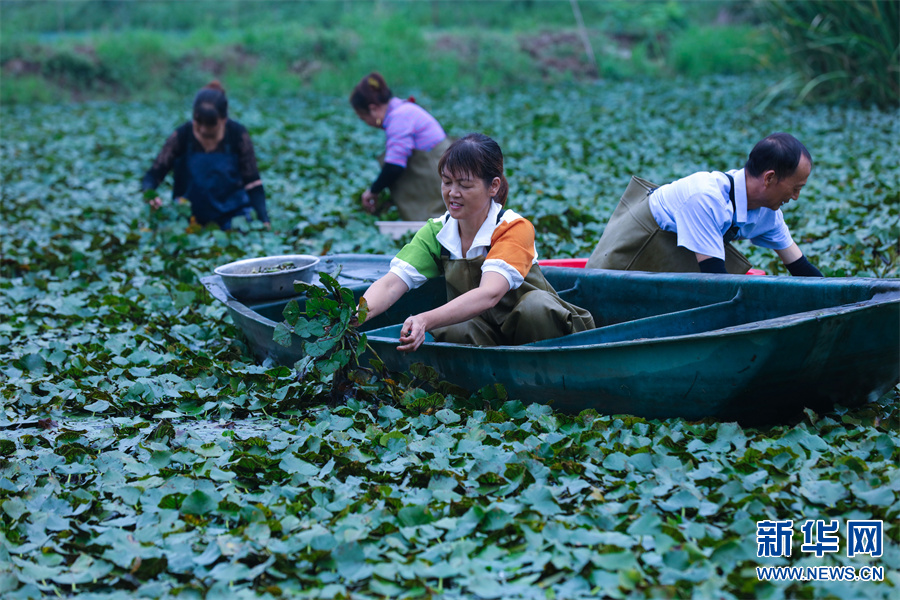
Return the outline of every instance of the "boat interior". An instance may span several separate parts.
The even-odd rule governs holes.
[[[590,310],[598,328],[560,338],[535,342],[531,346],[575,346],[696,334],[743,326],[779,318],[797,318],[815,311],[849,310],[857,303],[900,299],[900,282],[894,280],[733,276],[699,276],[692,274],[669,274],[604,271],[602,276],[587,276],[586,270],[561,267],[544,267],[543,273],[564,300]],[[436,279],[407,294],[388,311],[364,325],[362,329],[378,337],[397,337],[398,326],[409,315],[441,305],[447,300],[443,280]],[[251,305],[253,311],[276,322],[282,320],[282,311],[288,299]],[[344,282],[359,298],[369,286],[351,278]]]

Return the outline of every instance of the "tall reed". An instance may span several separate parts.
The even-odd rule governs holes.
[[[760,4],[777,38],[784,47],[794,69],[792,75],[769,88],[768,100],[782,92],[794,92],[799,100],[810,99],[831,101],[851,99],[885,108],[896,108],[900,102],[900,3],[895,0],[854,0],[843,2],[828,0],[807,0],[800,2],[777,0],[761,0]]]

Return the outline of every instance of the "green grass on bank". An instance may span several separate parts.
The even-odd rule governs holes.
[[[191,0],[185,3],[166,0],[69,0],[59,1],[5,0],[2,4],[3,16],[0,31],[4,36],[26,32],[61,34],[102,31],[120,31],[140,28],[158,31],[188,31],[199,28],[222,30],[238,29],[289,22],[301,28],[334,28],[354,19],[375,20],[401,18],[419,27],[436,29],[459,28],[483,30],[492,29],[515,31],[571,27],[575,22],[570,0],[375,0]],[[752,2],[745,0],[662,0],[635,2],[628,0],[579,0],[578,7],[587,26],[625,34],[656,31],[672,26],[713,22],[723,10],[735,18],[752,19]]]
[[[93,99],[173,99],[188,96],[214,77],[225,81],[229,90],[243,95],[288,96],[303,88],[333,94],[346,94],[359,77],[370,70],[381,70],[393,85],[439,96],[464,89],[497,91],[510,86],[600,78],[615,80],[636,77],[749,72],[771,64],[775,46],[757,25],[711,25],[720,7],[735,9],[742,3],[705,3],[706,11],[698,12],[696,2],[605,3],[582,2],[581,11],[595,60],[592,64],[578,31],[570,2],[384,2],[222,3],[215,9],[202,2],[165,3],[172,10],[160,12],[159,2],[109,3],[111,9],[101,14],[92,2],[46,3],[41,11],[32,3],[4,3],[0,62],[4,67],[0,98],[5,104]]]
[[[793,65],[793,73],[773,88],[796,94],[799,99],[834,100],[850,97],[887,108],[900,108],[900,3],[895,0],[873,0],[850,2],[832,2],[828,0],[807,0],[803,2],[785,2],[781,0],[762,0],[760,8],[777,27],[773,29],[778,44],[784,48]]]
[[[0,99],[4,104],[98,99],[149,100],[184,98],[214,77],[227,82],[228,89],[243,95],[289,96],[305,89],[344,96],[364,72],[380,69],[394,86],[440,96],[462,90],[495,92],[511,86],[566,83],[571,81],[685,77],[763,72],[775,74],[760,107],[783,95],[799,101],[857,102],[890,110],[900,106],[900,4],[894,0],[836,2],[829,0],[660,0],[630,1],[498,0],[487,2],[438,0],[251,0],[173,2],[158,0],[78,0],[51,2],[4,0],[0,5]]]

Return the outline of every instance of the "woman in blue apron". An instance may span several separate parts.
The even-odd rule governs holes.
[[[258,219],[269,226],[264,190],[258,170],[254,149],[246,128],[239,123],[228,118],[228,103],[224,90],[217,80],[206,86],[196,95],[193,106],[193,118],[179,127],[170,135],[153,164],[142,179],[142,191],[155,190],[170,170],[174,170],[173,199],[184,198],[190,201],[192,220],[200,225],[215,223],[224,230],[230,229],[232,219],[237,216],[250,217],[250,207],[255,211]],[[151,208],[158,209],[163,202],[157,195],[149,201]]]
[[[485,135],[474,133],[455,141],[440,159],[438,169],[442,180],[441,189],[446,211],[443,216],[429,220],[391,262],[390,272],[371,285],[364,295],[368,308],[367,318],[372,318],[385,311],[409,290],[420,286],[428,279],[443,276],[447,287],[447,303],[434,309],[408,317],[402,326],[399,351],[415,351],[425,340],[425,333],[430,332],[436,341],[484,346],[519,345],[594,328],[591,312],[563,300],[544,277],[537,262],[534,227],[527,219],[504,207],[509,188],[504,172],[502,152],[496,142]]]

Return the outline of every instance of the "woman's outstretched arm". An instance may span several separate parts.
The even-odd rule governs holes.
[[[397,275],[389,272],[371,285],[363,296],[367,303],[368,310],[366,320],[372,319],[385,311],[401,298],[409,289],[406,283]]]

